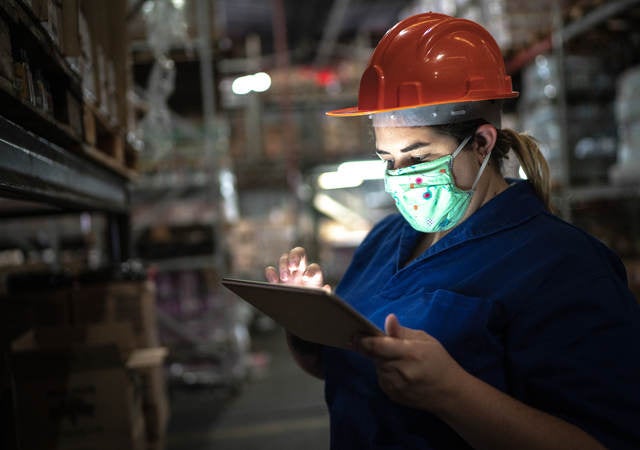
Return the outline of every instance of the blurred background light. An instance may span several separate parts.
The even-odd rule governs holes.
[[[234,80],[231,87],[234,94],[239,95],[245,95],[251,92],[266,92],[271,86],[271,78],[266,72],[260,72],[253,74],[239,77]]]

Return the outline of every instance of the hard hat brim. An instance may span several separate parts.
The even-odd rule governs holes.
[[[328,116],[337,117],[353,117],[404,110],[423,107],[470,102],[492,100],[501,100],[519,97],[519,91],[512,91],[510,94],[498,97],[470,99],[466,98],[451,102],[452,101],[433,103],[421,104],[409,107],[386,108],[376,109],[361,109],[357,106],[343,108],[327,111],[324,113]]]
[[[327,115],[337,117],[350,117],[367,116],[372,119],[372,126],[377,127],[408,127],[442,125],[452,123],[458,123],[478,119],[483,119],[492,124],[497,128],[501,128],[501,114],[503,102],[506,98],[513,98],[518,96],[518,92],[512,92],[511,96],[497,99],[470,101],[465,101],[450,103],[437,103],[408,108],[394,108],[375,110],[362,110],[355,107],[339,109],[326,112]]]

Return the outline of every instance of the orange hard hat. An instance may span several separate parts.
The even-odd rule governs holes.
[[[406,109],[439,105],[439,121],[444,124],[449,120],[444,116],[459,114],[458,110],[449,110],[443,105],[458,104],[467,105],[488,100],[496,100],[517,97],[519,93],[512,90],[511,79],[506,73],[503,57],[497,43],[486,29],[472,21],[431,12],[411,16],[399,22],[384,35],[376,47],[360,82],[357,106],[326,112],[331,116],[357,116],[382,113]]]

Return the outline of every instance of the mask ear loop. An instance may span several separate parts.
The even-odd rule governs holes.
[[[474,191],[480,179],[482,174],[486,167],[490,159],[491,151],[489,151],[485,157],[482,163],[478,173],[472,186],[470,191]],[[453,160],[462,150],[472,137],[471,135],[466,137],[451,155],[450,166],[451,164],[451,170],[453,170]]]
[[[491,150],[490,150],[485,157],[482,163],[478,173],[474,182],[471,188],[472,192],[476,187],[480,179],[482,174],[488,163],[490,159],[491,154]]]
[[[453,160],[458,154],[459,154],[472,137],[471,135],[470,135],[466,137],[454,151],[451,155]]]
[[[453,162],[454,160],[473,136],[470,135],[463,139],[463,140],[450,156],[452,157],[449,160],[449,168],[452,174],[453,174]]]

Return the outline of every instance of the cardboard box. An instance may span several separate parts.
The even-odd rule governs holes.
[[[68,449],[73,450],[142,449],[146,448],[146,441],[141,399],[115,345],[100,347],[90,347],[67,352],[51,352],[43,351],[21,352],[13,354],[13,363],[16,388],[16,411],[21,448],[27,450]]]
[[[148,444],[153,444],[158,448],[165,440],[170,411],[164,367],[164,361],[168,352],[164,347],[139,349],[133,349],[134,338],[131,323],[112,323],[85,326],[66,326],[38,328],[30,331],[12,342],[12,351],[23,355],[37,352],[41,355],[54,351],[61,352],[62,356],[81,354],[86,356],[88,351],[96,351],[95,355],[90,355],[91,359],[104,357],[125,366],[129,376],[134,382],[136,395],[140,395],[141,412],[144,419],[145,439]],[[118,351],[118,356],[104,353],[103,347],[111,347],[115,345]]]
[[[155,286],[149,281],[122,281],[118,282],[108,282],[82,285],[73,291],[72,298],[72,307],[75,325],[86,325],[103,323],[130,322],[133,328],[135,348],[158,347],[158,335],[156,315]]]
[[[12,351],[41,350],[70,350],[95,346],[108,345],[116,345],[123,360],[129,357],[135,349],[136,342],[131,323],[127,322],[116,322],[105,324],[98,324],[83,326],[65,325],[55,326],[37,327],[29,331],[12,342]]]
[[[59,46],[62,42],[62,3],[56,0],[32,0],[32,10],[34,14],[41,23],[43,27],[47,32],[53,41]]]
[[[65,287],[61,287],[48,290],[39,290],[14,294],[13,298],[17,301],[21,302],[26,305],[32,305],[31,322],[33,326],[38,327],[68,325],[72,324],[71,298],[71,288]]]
[[[92,345],[108,341],[117,343],[125,355],[137,348],[157,347],[159,343],[156,313],[156,301],[155,286],[151,281],[125,281],[90,283],[82,283],[74,286],[56,287],[21,292],[17,291],[11,294],[11,301],[28,306],[28,325],[38,331],[35,338],[46,347],[63,347],[71,344],[80,345]]]
[[[97,100],[95,87],[94,70],[93,50],[92,37],[89,30],[89,25],[83,12],[80,12],[78,19],[79,37],[81,48],[80,64],[82,84],[83,98],[84,102],[93,105]]]
[[[84,139],[86,143],[92,146],[96,145],[97,140],[96,121],[93,108],[86,103],[83,106],[83,117]]]
[[[38,20],[43,21],[48,20],[49,14],[49,9],[52,4],[52,0],[32,0],[31,5],[31,10]]]
[[[100,0],[83,0],[80,5],[80,9],[85,15],[91,35],[94,82],[94,92],[96,96],[96,106],[104,115],[109,116],[111,106],[117,106],[117,112],[114,116],[119,125],[126,125],[126,92],[128,91],[127,78],[129,67],[127,58],[129,54],[128,47],[128,34],[125,17],[128,9],[126,0],[115,0],[107,2]],[[115,105],[110,105],[111,98],[109,96],[107,79],[108,75],[108,61],[113,61],[115,90]]]
[[[83,136],[83,118],[82,113],[81,102],[70,91],[66,91],[66,97],[65,106],[66,106],[64,119],[69,125],[74,132],[79,136]]]
[[[169,401],[167,393],[166,378],[164,368],[164,361],[168,353],[166,348],[160,348],[140,349],[136,350],[127,361],[127,366],[135,371],[140,380],[142,396],[143,410],[148,443],[154,443],[163,442],[166,437],[166,429],[170,413]]]
[[[79,7],[78,0],[62,0],[61,13],[62,16],[60,20],[61,24],[61,30],[62,52],[64,56],[77,57],[81,55],[81,46],[79,32]]]
[[[70,323],[71,319],[70,301],[71,297],[70,290],[65,287],[48,294],[43,293],[41,298],[34,304],[34,325],[43,326],[66,324]]]
[[[0,77],[12,82],[14,75],[14,65],[11,42],[11,38],[8,25],[4,19],[0,16]]]

